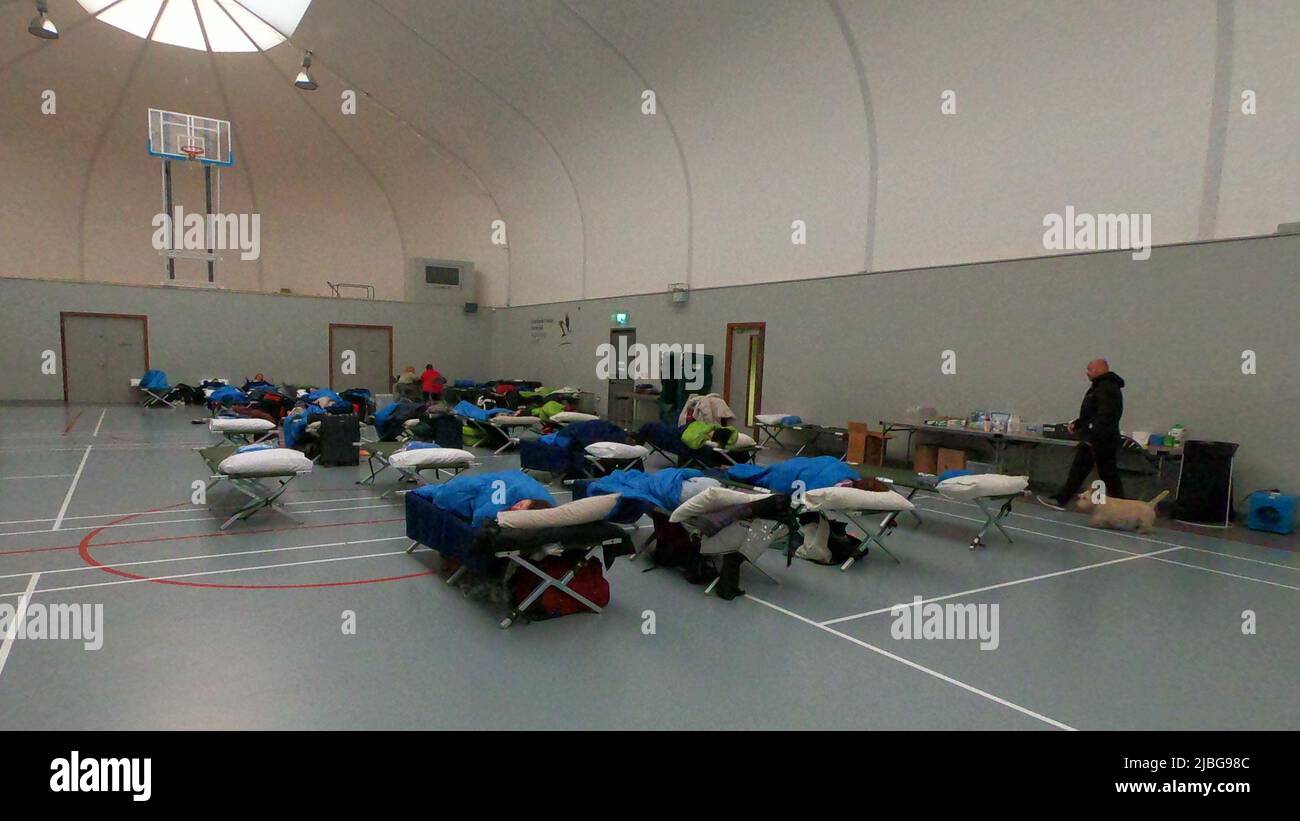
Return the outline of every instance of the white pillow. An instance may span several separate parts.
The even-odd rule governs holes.
[[[598,442],[584,447],[586,453],[597,458],[626,459],[636,459],[643,458],[649,455],[649,450],[643,446],[622,443],[606,442]]]
[[[519,529],[532,529],[570,526],[598,522],[604,520],[614,508],[619,498],[619,494],[612,494],[576,499],[559,507],[512,511],[508,510],[497,513],[497,522],[501,527]]]
[[[1028,488],[1029,476],[1012,476],[997,474],[977,474],[952,477],[936,484],[936,488],[942,495],[958,500],[1018,494]]]
[[[792,414],[759,414],[754,417],[759,422],[765,424],[770,424],[774,425],[779,423]]]
[[[310,472],[312,468],[312,461],[299,451],[285,448],[273,448],[233,454],[222,461],[218,466],[218,472],[225,475],[247,477],[265,477],[286,476],[301,472]]]
[[[460,449],[436,447],[438,448],[418,448],[396,451],[390,455],[389,462],[396,467],[407,468],[436,467],[449,467],[459,465],[465,465],[471,463],[475,458],[472,453]]]
[[[734,450],[748,448],[756,446],[756,440],[747,434],[741,432],[737,434],[736,441],[727,449]]]
[[[491,421],[495,424],[504,427],[530,426],[541,425],[541,419],[531,416],[513,416],[501,414],[494,417]]]
[[[599,417],[595,415],[573,411],[561,411],[550,416],[551,420],[559,423],[566,424],[597,420]]]
[[[803,496],[805,506],[808,510],[835,511],[897,511],[914,509],[913,503],[895,491],[869,491],[849,486],[835,486],[806,491]]]
[[[251,417],[217,417],[209,420],[209,431],[216,432],[249,433],[265,432],[276,429],[276,424],[268,420]]]
[[[752,492],[718,486],[708,488],[690,498],[677,507],[670,515],[670,522],[680,522],[686,519],[742,504],[759,501],[774,495],[768,492]]]

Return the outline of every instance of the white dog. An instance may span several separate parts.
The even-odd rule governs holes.
[[[1156,505],[1170,494],[1166,489],[1150,501],[1132,500],[1106,496],[1101,504],[1093,504],[1091,491],[1086,491],[1077,497],[1076,503],[1078,511],[1090,514],[1089,526],[1122,530],[1134,530],[1139,533],[1147,533],[1153,531],[1156,514]]]

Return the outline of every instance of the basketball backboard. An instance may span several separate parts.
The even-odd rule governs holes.
[[[196,160],[204,164],[229,167],[234,164],[231,123],[225,120],[156,109],[149,109],[149,155],[165,159],[186,161]]]

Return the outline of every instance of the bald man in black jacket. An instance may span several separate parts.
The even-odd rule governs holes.
[[[1081,441],[1076,447],[1074,459],[1068,477],[1058,493],[1051,497],[1038,496],[1043,504],[1063,510],[1081,489],[1094,465],[1109,497],[1125,498],[1117,466],[1117,457],[1122,441],[1119,425],[1123,410],[1123,379],[1111,371],[1106,359],[1095,359],[1088,364],[1086,372],[1091,384],[1081,404],[1079,417],[1070,424],[1069,429],[1079,434]]]

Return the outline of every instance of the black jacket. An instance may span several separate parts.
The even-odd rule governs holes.
[[[1094,443],[1118,441],[1120,437],[1120,421],[1123,411],[1123,395],[1124,379],[1112,372],[1108,372],[1094,379],[1081,404],[1079,416],[1074,423],[1077,431],[1082,440]]]

